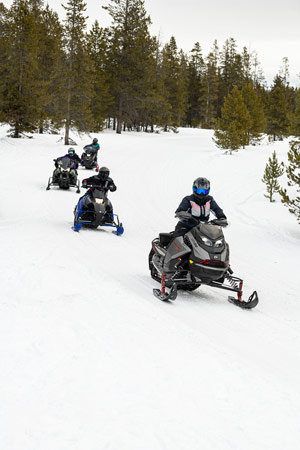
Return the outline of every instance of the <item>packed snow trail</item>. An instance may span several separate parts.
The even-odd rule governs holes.
[[[107,131],[98,135],[101,146],[99,162],[109,168],[119,190],[108,195],[125,228],[124,236],[117,237],[108,229],[72,231],[73,210],[80,196],[74,191],[46,190],[47,181],[53,170],[53,158],[65,154],[66,148],[58,142],[58,136],[35,135],[33,139],[7,139],[2,127],[0,139],[0,193],[1,297],[0,446],[6,450],[79,450],[120,449],[173,450],[200,449],[245,450],[257,448],[294,450],[300,438],[299,424],[300,404],[299,249],[300,231],[296,221],[280,203],[271,204],[263,196],[265,189],[261,179],[267,159],[275,148],[279,159],[286,161],[288,142],[248,148],[228,157],[214,147],[211,131],[181,129],[179,134],[153,134],[125,133],[119,136]],[[230,226],[224,230],[231,252],[231,264],[235,274],[243,278],[246,297],[256,288],[261,301],[254,311],[243,311],[227,302],[227,293],[203,287],[192,293],[180,293],[174,304],[163,304],[152,295],[152,288],[159,286],[149,277],[148,256],[152,240],[160,232],[173,230],[176,223],[174,212],[182,198],[190,193],[192,181],[200,175],[211,180],[211,192],[228,217]],[[77,154],[91,138],[78,140]],[[79,169],[80,180],[94,172]]]

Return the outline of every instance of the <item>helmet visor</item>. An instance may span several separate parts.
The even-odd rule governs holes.
[[[193,187],[193,191],[198,194],[202,194],[207,195],[209,193],[209,189],[201,188],[199,188]]]

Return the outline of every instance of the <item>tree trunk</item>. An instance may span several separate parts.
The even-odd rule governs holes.
[[[120,119],[121,118],[118,118],[117,123],[116,132],[117,134],[121,134],[122,123]]]
[[[72,95],[71,91],[72,83],[73,58],[74,52],[74,44],[73,40],[71,40],[70,45],[70,52],[69,71],[68,75],[67,94],[67,110],[66,117],[65,138],[65,145],[69,145],[69,137],[71,121],[71,101]]]
[[[121,134],[122,128],[122,94],[120,94],[119,101],[119,110],[117,122],[117,127],[116,132],[117,134]]]
[[[65,136],[64,143],[65,145],[69,145],[69,134],[70,126],[68,121],[66,121],[65,130]]]
[[[13,137],[15,138],[19,138],[19,121],[16,121],[15,124],[14,129],[14,133]]]

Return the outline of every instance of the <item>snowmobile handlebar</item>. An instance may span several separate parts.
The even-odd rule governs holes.
[[[195,222],[197,224],[200,222],[199,219],[195,218],[192,214],[186,211],[180,211],[175,214],[175,215],[178,219],[184,222],[191,221]],[[216,225],[224,227],[226,227],[228,224],[227,220],[224,218],[217,218],[207,222],[203,222],[209,224]]]
[[[108,192],[108,188],[102,188],[104,187],[100,188],[99,186],[92,184],[85,184],[83,181],[82,184],[82,188],[89,189],[98,189],[100,191],[104,191],[102,192],[106,193]]]
[[[217,225],[223,227],[224,227],[228,226],[228,222],[227,219],[223,218],[219,218],[214,219],[208,222],[209,223],[213,225]]]

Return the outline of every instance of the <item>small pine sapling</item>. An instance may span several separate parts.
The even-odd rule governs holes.
[[[286,168],[286,172],[288,179],[288,186],[296,186],[296,192],[300,194],[300,141],[292,141],[290,144],[290,150],[288,153],[288,158],[289,164]],[[286,189],[280,189],[279,192],[282,198],[281,200],[289,209],[290,213],[295,214],[300,224],[300,195],[299,195],[292,199],[288,194]]]
[[[262,182],[266,184],[267,194],[263,194],[266,198],[270,199],[270,202],[274,202],[273,196],[275,192],[279,192],[280,186],[278,182],[278,178],[283,175],[284,171],[284,166],[283,162],[279,163],[275,151],[274,151],[272,155],[269,159],[267,164],[265,170],[262,180]]]

